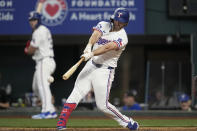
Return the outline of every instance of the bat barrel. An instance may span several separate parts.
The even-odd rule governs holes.
[[[66,79],[70,78],[65,75],[63,75],[62,78],[64,80],[68,80]]]
[[[76,64],[72,67],[62,76],[63,80],[67,80],[76,70],[78,67],[85,59],[83,56]]]

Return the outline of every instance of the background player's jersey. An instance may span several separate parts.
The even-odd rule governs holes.
[[[117,50],[112,50],[103,54],[98,56],[94,56],[92,59],[95,63],[100,64],[102,64],[106,66],[117,67],[117,62],[122,52],[125,48],[125,47],[128,42],[128,38],[126,33],[123,27],[120,31],[114,32],[110,32],[111,28],[111,24],[112,23],[103,21],[96,24],[98,25],[92,28],[95,30],[97,30],[101,32],[102,34],[101,38],[94,44],[93,51],[101,46],[113,41],[115,45],[116,43],[119,49]]]
[[[45,26],[41,25],[33,32],[32,37],[32,39],[30,45],[33,47],[37,48],[37,49],[33,55],[32,58],[36,61],[40,60],[46,57],[54,57],[53,46],[53,42],[51,34],[49,30]]]

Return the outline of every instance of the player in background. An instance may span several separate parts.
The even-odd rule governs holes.
[[[36,65],[34,74],[33,79],[32,87],[34,92],[41,100],[42,105],[42,109],[40,114],[34,115],[33,114],[32,119],[45,119],[56,118],[57,116],[54,105],[52,103],[52,95],[50,90],[51,74],[55,71],[56,65],[54,59],[53,42],[51,34],[48,28],[41,24],[41,16],[38,12],[34,11],[30,12],[28,20],[33,31],[31,41],[28,41],[24,50],[25,54],[32,55],[32,59],[35,61]]]
[[[65,130],[67,121],[71,113],[76,107],[83,97],[93,88],[97,107],[103,112],[115,120],[122,126],[131,130],[137,130],[139,126],[138,123],[131,118],[124,115],[119,112],[116,107],[108,102],[110,94],[111,85],[114,78],[115,70],[119,58],[122,52],[125,48],[128,42],[128,38],[124,28],[128,24],[129,20],[129,11],[124,8],[117,8],[111,18],[111,22],[107,22],[103,21],[99,22],[93,29],[94,30],[84,51],[84,54],[80,57],[85,57],[85,61],[88,61],[78,76],[75,83],[74,88],[72,92],[65,103],[57,123],[57,129],[61,130]],[[93,45],[93,50],[92,48]]]

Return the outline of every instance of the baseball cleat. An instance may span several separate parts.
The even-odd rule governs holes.
[[[35,115],[32,116],[32,119],[46,119],[47,116],[50,115],[50,112],[45,112]]]
[[[55,112],[52,113],[48,112],[45,112],[35,115],[32,116],[32,119],[52,119],[57,117],[57,113]]]
[[[135,120],[133,123],[129,122],[127,126],[130,130],[138,130],[139,126],[139,125]]]
[[[52,114],[51,112],[48,119],[58,118],[56,117],[58,116],[56,112],[52,112]]]
[[[56,128],[58,129],[56,130],[66,130],[66,126],[60,126]]]
[[[60,130],[65,130],[66,129],[66,125],[65,127],[66,123],[65,124],[66,120],[62,118],[59,118],[59,121],[57,123],[57,129]]]

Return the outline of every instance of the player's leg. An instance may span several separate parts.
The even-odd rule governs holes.
[[[36,70],[34,74],[33,85],[33,90],[38,90],[38,92],[42,105],[41,114],[33,115],[32,118],[35,119],[44,119],[43,116],[44,118],[45,109],[46,105],[45,98],[46,97],[44,93],[43,85],[41,79],[41,61],[37,63],[36,66]]]
[[[57,115],[55,111],[55,109],[52,103],[52,97],[50,89],[50,84],[47,79],[50,75],[50,71],[52,69],[53,71],[55,66],[53,67],[49,64],[48,63],[45,59],[38,62],[37,61],[36,70],[36,74],[35,74],[38,87],[39,93],[40,98],[42,103],[42,107],[41,114],[35,115],[31,118],[36,119],[44,119],[53,118],[57,117]]]
[[[125,127],[129,126],[133,126],[131,128],[129,127],[127,128],[133,129],[138,128],[135,126],[138,126],[136,122],[133,119],[126,116],[119,112],[117,108],[108,102],[109,98],[110,91],[111,87],[114,77],[114,69],[108,70],[110,69],[103,69],[101,68],[96,71],[94,76],[95,76],[92,81],[94,90],[97,107],[106,114],[108,115],[118,122],[121,126]]]
[[[34,95],[40,99],[40,96],[37,83],[37,76],[36,78],[37,71],[35,71],[33,77],[32,88]]]
[[[66,128],[66,124],[69,117],[72,112],[76,107],[77,105],[81,100],[91,89],[92,88],[90,79],[90,75],[93,70],[93,69],[90,64],[87,63],[80,73],[79,74],[75,83],[75,84],[74,88],[72,92],[65,103],[59,118],[59,121],[57,123],[57,127],[60,131],[61,130]]]
[[[45,96],[43,101],[45,102],[45,106],[43,110],[45,111],[43,112],[47,112],[51,113],[46,117],[49,118],[56,118],[57,116],[54,105],[53,106],[52,100],[52,96],[50,88],[50,84],[52,83],[48,82],[48,79],[50,76],[55,70],[56,65],[54,59],[50,58],[44,58],[46,59],[42,60],[41,65],[41,81],[43,88],[44,93],[43,93]]]

